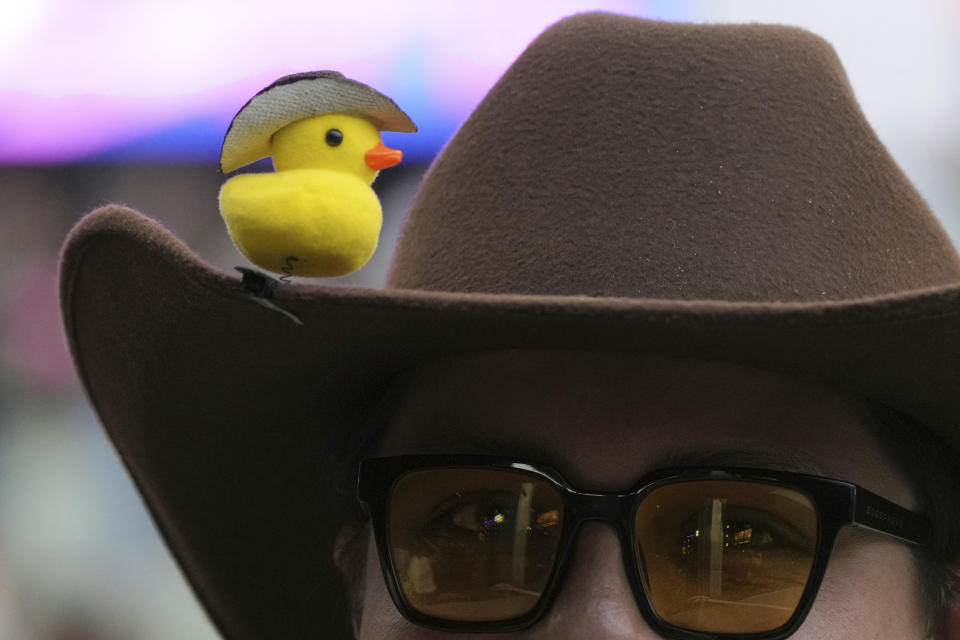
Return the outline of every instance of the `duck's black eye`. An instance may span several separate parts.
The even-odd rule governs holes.
[[[326,142],[329,146],[335,147],[340,145],[343,140],[343,135],[341,131],[335,128],[327,131],[325,138]]]

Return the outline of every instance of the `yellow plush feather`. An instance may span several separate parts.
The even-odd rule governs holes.
[[[376,249],[382,221],[381,206],[374,192],[359,178],[348,173],[310,169],[297,169],[274,173],[238,175],[223,185],[220,194],[220,208],[231,236],[240,251],[254,264],[272,272],[309,277],[342,275],[357,270],[367,262]]]

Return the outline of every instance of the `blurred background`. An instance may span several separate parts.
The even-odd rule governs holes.
[[[385,134],[385,143],[405,151],[404,164],[384,172],[376,183],[386,213],[381,249],[372,263],[343,282],[382,286],[394,239],[420,177],[433,156],[524,46],[548,25],[565,15],[594,8],[673,21],[786,23],[806,27],[828,39],[837,49],[868,119],[957,242],[960,233],[960,0],[868,1],[523,1],[385,1],[105,0],[0,0],[0,337],[0,640],[211,639],[217,637],[171,560],[80,389],[62,337],[56,291],[57,252],[68,230],[86,211],[108,202],[125,203],[161,221],[208,261],[225,270],[246,263],[229,242],[215,200],[224,177],[217,170],[220,141],[234,113],[255,93],[281,75],[304,70],[333,68],[389,94],[420,125],[418,135]]]

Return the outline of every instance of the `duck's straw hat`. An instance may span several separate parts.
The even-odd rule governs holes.
[[[296,121],[318,115],[337,112],[360,116],[369,119],[380,131],[416,132],[417,128],[407,115],[388,97],[367,85],[348,78],[336,71],[313,71],[284,76],[259,92],[244,105],[232,120],[222,144],[220,166],[222,172],[226,173],[270,155],[270,138],[280,129]]]
[[[498,82],[433,164],[411,208],[387,288],[378,290],[300,284],[278,287],[274,302],[300,316],[304,326],[250,301],[235,277],[212,268],[161,227],[131,210],[111,206],[86,217],[71,234],[63,254],[62,301],[69,342],[91,400],[190,582],[221,631],[229,638],[323,638],[347,625],[330,546],[345,512],[329,459],[339,435],[352,430],[390,377],[426,359],[462,352],[517,348],[590,349],[709,359],[810,376],[894,407],[923,422],[953,446],[960,445],[960,261],[937,221],[866,123],[832,47],[805,31],[783,27],[668,24],[592,13],[563,21],[537,38]]]

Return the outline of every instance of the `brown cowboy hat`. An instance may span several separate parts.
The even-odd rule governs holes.
[[[220,630],[229,638],[323,638],[345,629],[345,606],[331,557],[332,540],[346,513],[330,458],[340,434],[351,431],[391,377],[423,360],[462,352],[524,348],[619,351],[724,361],[817,378],[896,408],[923,422],[953,446],[960,445],[955,417],[960,409],[960,262],[939,224],[866,123],[831,46],[805,31],[784,27],[669,24],[590,13],[562,21],[534,41],[491,91],[436,160],[412,206],[387,288],[376,290],[298,284],[278,286],[264,305],[232,275],[213,269],[157,224],[126,208],[108,207],[89,215],[72,232],[63,254],[62,299],[67,335],[89,396],[189,580]]]

